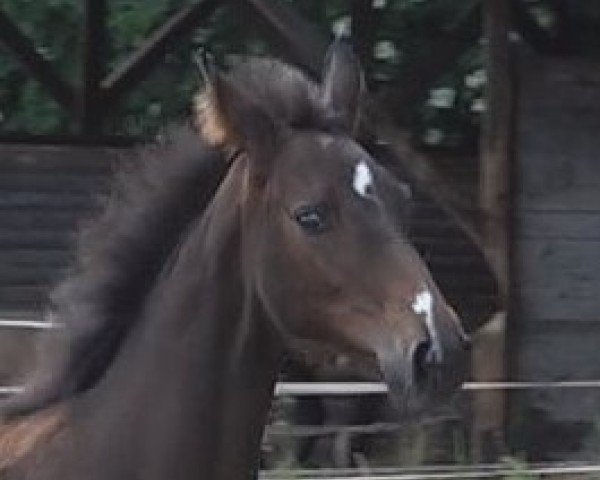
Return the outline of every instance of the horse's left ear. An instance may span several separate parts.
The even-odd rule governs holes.
[[[268,163],[273,153],[279,133],[276,123],[266,110],[253,100],[249,92],[232,79],[213,69],[209,73],[205,90],[197,96],[195,101],[196,119],[199,130],[204,139],[213,146],[234,149],[241,149],[247,151],[252,159],[263,164]]]
[[[360,99],[365,87],[364,76],[359,60],[348,43],[341,39],[336,39],[330,46],[326,55],[321,90],[321,98],[326,108],[331,111],[350,133],[355,134],[358,127],[360,112]]]

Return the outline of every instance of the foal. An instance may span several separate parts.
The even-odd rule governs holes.
[[[60,480],[185,480],[189,479],[232,480],[253,478],[257,471],[260,440],[284,346],[295,341],[322,344],[377,363],[400,408],[410,414],[455,387],[461,379],[457,363],[462,356],[466,340],[455,314],[444,300],[426,268],[402,232],[402,215],[409,201],[400,185],[353,139],[363,78],[357,61],[346,45],[335,43],[328,52],[322,84],[315,84],[293,68],[268,60],[252,60],[225,74],[215,73],[198,102],[198,126],[204,140],[180,139],[195,155],[178,156],[168,149],[159,152],[165,163],[148,167],[153,181],[144,183],[128,175],[124,192],[117,196],[102,221],[86,235],[77,267],[55,297],[57,317],[65,323],[73,339],[48,376],[3,407],[6,416],[22,415],[51,404],[59,405],[61,420],[46,421],[49,427],[7,466],[0,478]],[[3,437],[14,437],[18,424]]]

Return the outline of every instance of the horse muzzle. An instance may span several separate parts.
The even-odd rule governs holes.
[[[396,406],[400,413],[409,414],[418,413],[445,401],[456,391],[466,378],[470,340],[464,333],[454,334],[448,338],[445,337],[435,342],[427,335],[403,344],[388,347],[376,352],[381,374],[389,387],[392,403]]]

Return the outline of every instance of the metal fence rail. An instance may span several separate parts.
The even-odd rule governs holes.
[[[276,385],[275,396],[326,396],[367,395],[388,394],[388,388],[385,383],[375,382],[281,382]],[[600,380],[578,380],[574,381],[532,382],[505,381],[493,382],[466,382],[462,384],[461,391],[516,390],[547,389],[587,389],[600,388]]]
[[[352,469],[298,470],[262,471],[258,478],[262,480],[321,480],[325,479],[340,480],[438,480],[530,478],[537,479],[558,477],[562,479],[584,478],[589,479],[600,478],[600,465],[590,464],[563,464],[559,463],[525,467],[509,467],[505,465],[482,465],[451,467],[434,467],[418,469]]]
[[[0,328],[8,328],[32,330],[51,330],[55,329],[60,328],[61,324],[48,320],[32,320],[16,318],[14,319],[10,319],[2,318],[0,321]]]
[[[275,397],[329,396],[350,396],[373,395],[384,395],[388,393],[388,387],[383,383],[371,382],[280,382],[275,386]],[[467,382],[462,385],[461,391],[515,390],[554,389],[591,389],[600,388],[600,381],[596,380],[588,381],[533,382]],[[24,386],[14,385],[0,386],[0,395],[6,395],[17,394],[23,391]]]

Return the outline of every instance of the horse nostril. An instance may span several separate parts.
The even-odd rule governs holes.
[[[422,380],[426,377],[428,368],[431,364],[433,359],[432,350],[432,345],[430,340],[426,340],[418,343],[415,347],[413,353],[413,365],[415,377],[416,381]]]

